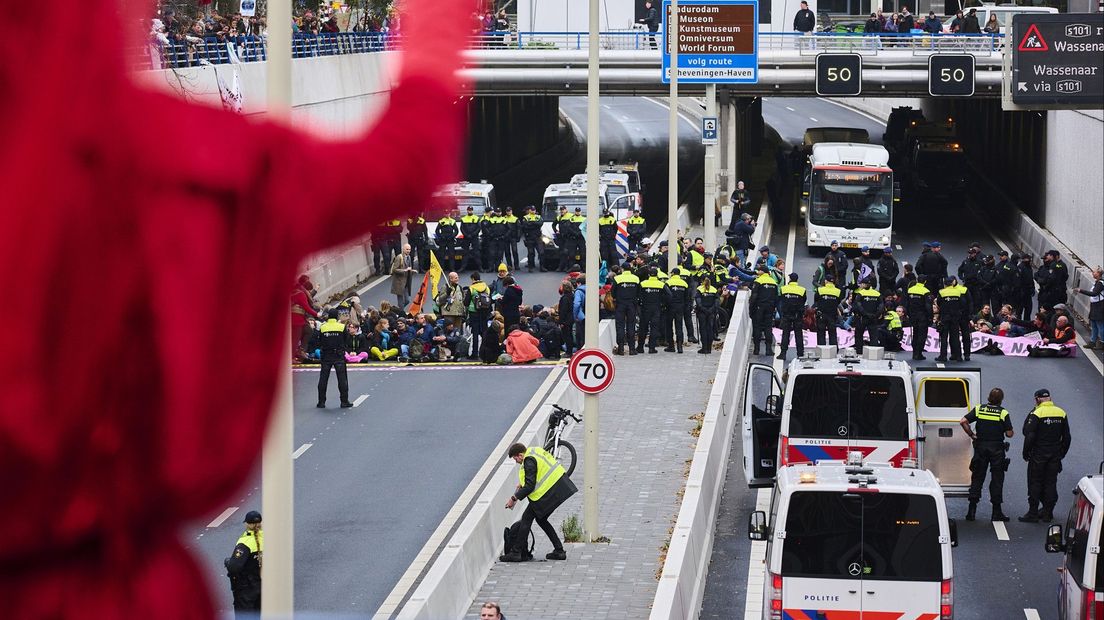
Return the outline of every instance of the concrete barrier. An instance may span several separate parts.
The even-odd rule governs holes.
[[[690,218],[688,210],[688,205],[684,204],[676,210],[676,230],[681,231],[685,234],[691,224]],[[652,237],[653,245],[653,251],[657,248],[660,241],[667,240],[670,223],[668,222]]]
[[[443,618],[462,618],[478,594],[492,566],[502,549],[502,532],[520,515],[503,509],[505,501],[517,486],[517,466],[511,462],[503,462],[494,472],[471,509],[430,566],[421,581],[397,616],[401,620],[437,620]],[[556,404],[576,412],[582,412],[582,394],[572,387],[566,373],[550,390],[544,402],[535,412],[517,440],[528,445],[541,442],[552,410],[551,405]],[[600,323],[599,340],[603,349],[612,350],[614,326],[610,319]]]
[[[1089,267],[1081,263],[1079,259],[1070,249],[1047,230],[1041,227],[1021,211],[1016,210],[1009,227],[1008,233],[1017,249],[1029,251],[1038,261],[1044,252],[1052,249],[1057,250],[1071,272],[1067,287],[1072,288],[1092,289],[1094,281]],[[1087,320],[1090,305],[1088,296],[1077,294],[1070,291],[1067,305],[1083,320]]]
[[[720,358],[720,362],[707,405],[685,490],[650,615],[651,620],[683,620],[699,617],[713,545],[716,517],[721,497],[738,412],[749,351],[750,325],[747,317],[748,291],[743,291],[738,294]],[[765,203],[760,211],[754,243],[758,245],[770,236],[771,223]]]

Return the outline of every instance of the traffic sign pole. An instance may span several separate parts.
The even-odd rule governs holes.
[[[670,33],[665,33],[666,44],[669,45],[670,54],[669,129],[668,228],[668,274],[676,267],[679,247],[677,225],[678,193],[678,96],[679,43],[678,38],[679,27],[678,0],[672,0],[669,22]]]
[[[585,272],[587,280],[587,289],[585,297],[585,348],[598,348],[599,309],[599,249],[598,234],[599,151],[600,138],[599,127],[599,0],[589,0],[588,71],[587,199]],[[585,393],[583,410],[584,426],[583,474],[584,478],[583,517],[583,527],[586,540],[592,542],[599,537],[598,502],[599,481],[598,476],[599,440],[598,395]]]
[[[716,139],[712,144],[706,145],[704,176],[705,185],[704,191],[703,215],[705,227],[705,242],[707,250],[712,251],[716,248],[716,233],[714,213],[719,208],[718,204],[716,170],[717,148]],[[709,84],[706,88],[706,116],[713,119],[715,136],[720,131],[717,125],[717,97],[715,84]]]

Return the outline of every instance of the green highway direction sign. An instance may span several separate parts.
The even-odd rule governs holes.
[[[1009,43],[1012,53],[1010,78],[1008,82],[1012,103],[1018,106],[1056,108],[1099,108],[1104,106],[1104,13],[1027,14],[1014,15]]]

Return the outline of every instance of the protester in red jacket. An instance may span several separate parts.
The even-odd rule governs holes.
[[[539,347],[539,340],[528,332],[521,329],[516,328],[508,334],[505,343],[506,351],[510,356],[515,364],[528,363],[532,362],[542,357]]]

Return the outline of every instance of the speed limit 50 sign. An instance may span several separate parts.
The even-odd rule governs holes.
[[[934,54],[929,57],[928,88],[931,96],[952,96],[969,97],[974,95],[975,89],[975,56],[967,54]]]
[[[612,383],[615,372],[613,362],[609,355],[599,349],[592,348],[579,350],[572,358],[569,367],[569,377],[573,385],[581,391],[590,394],[596,394],[606,389]]]

